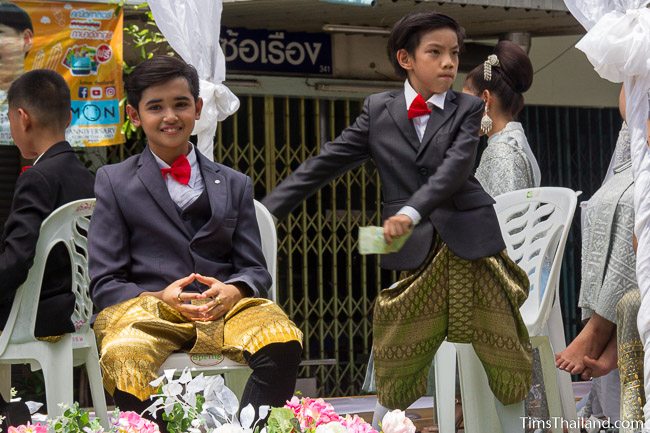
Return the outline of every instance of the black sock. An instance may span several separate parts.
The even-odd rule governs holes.
[[[240,404],[240,409],[250,404],[254,407],[257,415],[258,407],[265,404],[274,407],[282,407],[288,399],[292,397],[294,391],[298,368],[301,359],[302,347],[296,340],[286,343],[275,343],[264,347],[251,356],[247,356],[248,365],[252,368],[253,372],[245,387]]]

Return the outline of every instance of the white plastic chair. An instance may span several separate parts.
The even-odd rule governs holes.
[[[168,357],[159,369],[159,374],[163,374],[164,370],[175,369],[179,373],[187,366],[193,374],[224,374],[225,383],[239,398],[243,393],[244,387],[252,371],[247,365],[238,363],[227,358],[220,354],[191,354],[184,352],[177,352]],[[277,235],[273,218],[265,206],[255,200],[256,216],[261,236],[262,251],[270,274],[272,278],[272,282],[268,292],[270,300],[276,301],[277,247]]]
[[[575,401],[569,374],[556,369],[553,353],[563,350],[566,346],[559,300],[559,280],[564,249],[575,211],[578,193],[566,188],[544,187],[534,189],[513,191],[496,197],[495,208],[510,258],[526,271],[530,280],[529,296],[520,311],[530,334],[533,347],[539,349],[550,416],[570,422],[577,420]],[[454,404],[456,359],[458,358],[464,418],[465,432],[501,432],[501,426],[496,414],[493,395],[489,389],[486,375],[471,345],[444,342],[435,356],[436,408],[440,433],[454,433]]]
[[[24,283],[18,288],[7,323],[0,337],[0,389],[7,399],[10,386],[11,364],[28,363],[32,370],[42,369],[45,381],[46,398],[49,415],[54,417],[63,413],[58,403],[73,405],[73,366],[85,365],[88,376],[95,413],[103,424],[108,427],[108,417],[95,337],[90,325],[93,304],[89,296],[89,279],[87,267],[87,238],[89,220],[95,206],[95,199],[85,199],[69,203],[55,210],[42,224],[36,249],[34,262]],[[64,335],[61,340],[55,343],[40,341],[35,338],[34,333],[38,304],[46,261],[51,250],[57,243],[64,243],[71,259],[72,279],[72,290],[76,297],[74,310],[71,319],[75,327],[74,333]]]

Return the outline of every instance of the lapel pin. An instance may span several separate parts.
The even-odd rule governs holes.
[[[218,179],[213,182],[216,184],[220,184],[221,181]]]

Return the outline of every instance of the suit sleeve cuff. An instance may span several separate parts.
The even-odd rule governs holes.
[[[400,214],[408,216],[413,222],[414,226],[418,224],[421,220],[421,216],[419,212],[414,208],[410,206],[404,206],[397,212],[398,216]]]
[[[235,279],[230,281],[226,281],[225,284],[230,284],[236,286],[242,293],[243,297],[259,297],[259,293],[255,290],[246,282],[240,279]]]

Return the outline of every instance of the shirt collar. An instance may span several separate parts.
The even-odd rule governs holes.
[[[41,154],[35,159],[35,160],[32,164],[32,166],[37,164],[38,162],[44,154],[45,152]]]
[[[406,100],[406,104],[407,108],[411,106],[411,104],[418,94],[412,87],[407,79],[404,84],[404,95]],[[442,92],[444,93],[435,94],[430,97],[426,102],[435,106],[441,109],[444,109],[444,106],[447,92]]]

